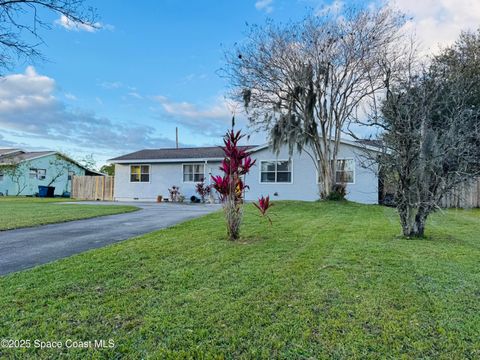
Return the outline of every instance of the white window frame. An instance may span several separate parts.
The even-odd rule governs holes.
[[[263,159],[265,160],[260,160],[259,173],[259,184],[270,185],[268,184],[283,185],[288,185],[293,184],[294,180],[294,171],[293,160],[291,159],[273,159],[271,160],[267,159]],[[277,171],[278,162],[289,162],[290,164],[290,168],[291,178],[290,182],[263,182],[262,179],[262,163],[265,162],[274,162],[275,164],[275,179],[277,179],[277,177],[278,169]]]
[[[46,179],[46,175],[47,171],[46,169],[34,168],[29,168],[29,178],[32,179],[36,179],[42,181]],[[43,175],[38,174],[40,173],[38,172],[43,171]]]
[[[203,166],[203,176],[204,182],[206,178],[205,173],[206,168],[205,163],[200,163],[196,162],[198,163],[182,163],[182,183],[197,183],[201,181],[194,181],[196,180],[190,181],[185,181],[185,170],[184,172],[185,166],[194,166],[199,165]],[[202,174],[193,172],[192,174],[194,179],[196,174]]]
[[[150,183],[151,181],[151,165],[149,164],[130,164],[129,167],[129,175],[128,173],[129,178],[129,182],[133,184],[143,184]],[[140,168],[140,181],[132,181],[131,174],[132,176],[132,167],[136,167],[134,166],[139,166]],[[148,168],[149,181],[141,181],[141,175],[146,173],[142,173],[141,171],[141,167],[143,166],[147,166]]]
[[[337,158],[336,161],[351,160],[353,163],[353,177],[352,182],[344,182],[343,184],[348,185],[354,185],[356,180],[356,162],[354,158]],[[337,167],[335,167],[335,171],[337,172],[338,171]],[[335,182],[337,177],[335,172]],[[336,182],[336,184],[342,184],[340,181],[340,183],[338,183]]]
[[[353,182],[348,182],[343,184],[347,185],[354,185],[356,180],[356,162],[355,158],[347,157],[349,158],[338,158],[336,159],[337,161],[342,160],[352,160],[354,165],[353,168]],[[319,176],[320,178],[318,169],[316,174],[317,180],[317,184],[320,184],[319,178]],[[337,183],[336,181],[336,184],[341,184],[343,183]],[[335,180],[336,178],[336,173],[335,175]],[[332,161],[334,160],[329,160]]]

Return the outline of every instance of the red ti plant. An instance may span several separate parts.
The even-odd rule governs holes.
[[[227,233],[230,240],[234,241],[239,238],[240,226],[243,214],[242,210],[244,190],[249,187],[245,185],[242,177],[247,174],[256,161],[251,159],[246,150],[238,146],[238,143],[243,136],[240,131],[235,133],[232,128],[224,137],[224,144],[223,149],[225,156],[219,169],[223,172],[223,176],[212,176],[213,188],[219,193],[223,206],[227,227]]]
[[[209,196],[211,192],[211,186],[209,185],[205,185],[204,179],[202,177],[201,182],[200,182],[196,184],[196,192],[200,195],[202,202],[206,202],[205,201],[206,196]]]
[[[259,210],[261,215],[269,220],[270,224],[272,224],[272,220],[271,219],[268,215],[267,212],[273,205],[270,201],[269,196],[266,197],[262,196],[262,197],[258,199],[258,205],[257,203],[253,203],[254,206]]]

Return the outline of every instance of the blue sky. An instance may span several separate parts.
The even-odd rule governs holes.
[[[342,1],[289,0],[189,1],[165,0],[159,1],[124,2],[106,0],[90,3],[97,7],[102,29],[98,30],[73,28],[55,14],[45,14],[47,21],[52,24],[51,30],[41,30],[46,44],[40,48],[48,61],[20,63],[0,80],[0,147],[16,147],[60,150],[78,157],[93,153],[99,164],[111,157],[143,148],[174,146],[175,126],[180,127],[180,144],[190,146],[219,144],[221,135],[230,123],[230,110],[225,105],[226,82],[216,74],[223,64],[223,52],[237,42],[242,41],[246,22],[262,24],[268,16],[278,21],[299,20],[309,11],[328,6],[344,6]],[[415,16],[409,26],[425,35],[422,39],[427,47],[437,43],[446,44],[456,37],[461,28],[470,27],[479,23],[478,15],[471,15],[477,5],[472,1],[428,0],[423,1],[399,0],[397,6]],[[253,134],[251,141],[258,143],[266,141],[262,134]],[[362,6],[369,3],[356,1]]]

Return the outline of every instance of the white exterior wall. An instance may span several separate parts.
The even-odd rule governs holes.
[[[246,200],[251,201],[257,200],[262,195],[269,196],[274,200],[295,200],[314,201],[319,199],[319,188],[317,182],[317,171],[311,158],[305,153],[299,154],[295,152],[291,157],[292,163],[292,183],[260,183],[260,160],[289,160],[288,147],[284,147],[277,157],[270,149],[266,148],[252,154],[252,158],[257,160],[257,163],[246,177],[246,184],[251,188],[246,191]],[[150,183],[130,183],[130,164],[116,164],[115,171],[115,199],[121,201],[133,200],[146,201],[155,201],[158,194],[166,198],[169,194],[168,189],[173,185],[179,186],[182,194],[186,197],[187,202],[192,195],[198,196],[195,192],[195,183],[183,183],[183,163],[163,163],[159,164],[150,164]],[[361,168],[359,156],[363,150],[357,147],[346,144],[341,144],[338,159],[355,159],[355,184],[347,184],[347,200],[363,203],[378,203],[378,178],[372,170]],[[207,162],[205,169],[205,178],[208,184],[210,177],[210,173],[214,175],[220,174],[219,162]],[[195,163],[205,163],[203,160]],[[139,163],[131,163],[135,166]]]
[[[292,183],[260,183],[260,161],[265,160],[289,160],[288,148],[284,147],[280,152],[277,158],[270,149],[265,149],[252,154],[252,158],[257,159],[257,165],[247,176],[246,182],[250,187],[250,191],[247,191],[246,200],[256,200],[263,195],[268,195],[274,200],[295,200],[314,201],[320,199],[319,188],[317,181],[318,175],[317,170],[310,156],[303,151],[300,155],[296,152],[291,156],[292,164]],[[361,168],[359,156],[363,150],[357,147],[345,144],[341,144],[339,150],[338,159],[355,159],[355,175],[354,184],[347,184],[347,200],[363,203],[378,203],[378,178],[372,170]],[[279,196],[274,196],[275,192]]]
[[[150,165],[150,180],[148,183],[142,182],[130,182],[130,165],[139,165],[137,162],[130,164],[115,164],[115,181],[114,194],[115,200],[122,201],[138,200],[141,201],[156,201],[157,196],[161,195],[165,198],[169,198],[169,193],[168,189],[175,185],[180,187],[181,194],[185,196],[187,202],[192,195],[199,196],[195,192],[195,182],[183,182],[183,163],[171,163],[151,164],[143,163],[140,165]],[[205,170],[205,177],[207,184],[210,177],[208,172],[213,172],[218,173],[219,162],[211,163],[206,163]],[[187,162],[184,164],[205,164],[205,160],[196,162]]]

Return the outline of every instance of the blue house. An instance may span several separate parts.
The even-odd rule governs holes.
[[[50,186],[55,188],[54,195],[66,195],[71,192],[72,180],[72,176],[97,175],[101,174],[88,169],[77,162],[58,152],[52,151],[43,151],[29,152],[18,149],[0,149],[0,193],[4,195],[36,195],[39,191],[39,186]]]

